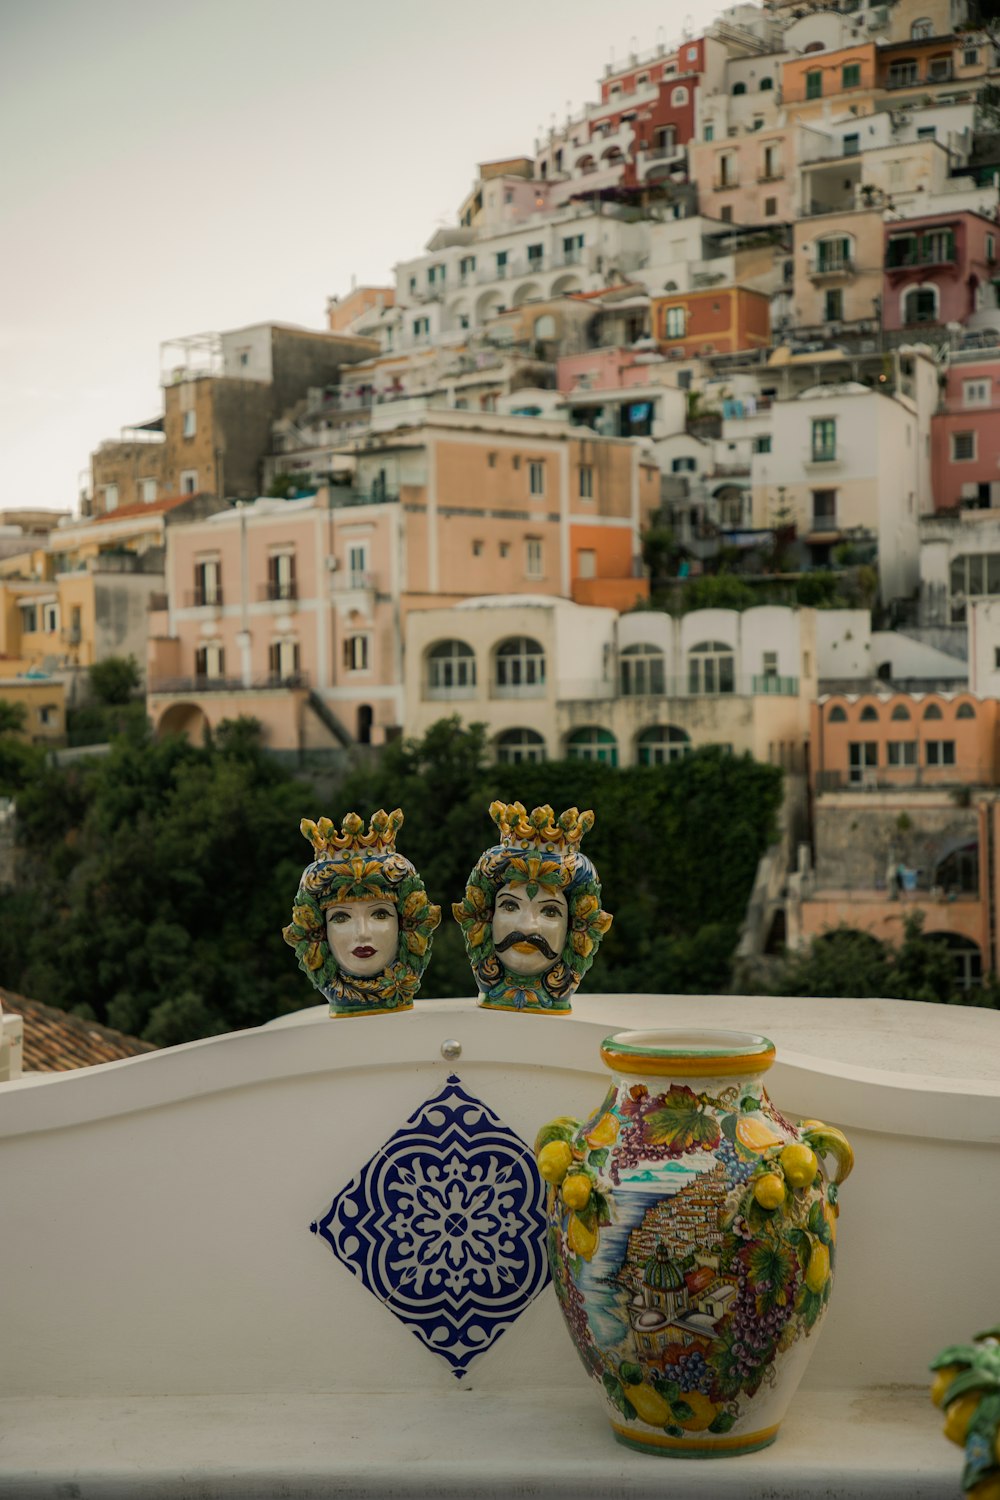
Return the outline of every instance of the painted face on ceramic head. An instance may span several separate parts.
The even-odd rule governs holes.
[[[526,884],[507,883],[497,892],[492,922],[494,949],[506,969],[518,976],[535,977],[545,974],[559,959],[566,941],[568,926],[568,906],[564,895],[539,889],[534,896],[529,898]]]
[[[399,936],[399,920],[395,905],[385,898],[336,903],[326,911],[327,941],[339,969],[347,975],[359,978],[371,978],[390,966],[396,958]]]

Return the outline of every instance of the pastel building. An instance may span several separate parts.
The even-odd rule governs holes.
[[[967,323],[975,313],[996,310],[997,249],[1000,232],[996,219],[973,213],[962,212],[918,217],[885,224],[885,286],[883,296],[883,324],[886,329],[914,328],[924,324]]]
[[[804,767],[809,704],[817,689],[814,611],[779,607],[694,611],[677,620],[653,610],[616,615],[608,610],[584,609],[562,600],[493,597],[411,612],[407,622],[406,679],[406,732],[419,735],[439,718],[457,712],[466,723],[486,722],[498,763],[580,757],[620,766],[663,763],[712,743],[799,771]]]
[[[300,751],[383,741],[403,724],[403,629],[410,610],[490,592],[553,595],[617,609],[630,607],[649,592],[640,559],[640,531],[659,504],[659,473],[633,443],[604,439],[539,419],[492,417],[489,422],[460,413],[427,414],[419,427],[392,428],[343,454],[348,481],[298,501],[261,500],[170,531],[167,558],[167,608],[154,618],[150,665],[150,711],[156,728],[200,734],[223,719],[246,713],[260,719],[273,748]]]
[[[667,294],[651,299],[653,336],[670,357],[684,358],[768,347],[770,343],[770,298],[763,293],[740,286],[718,286],[709,289]]]
[[[883,287],[883,216],[880,209],[855,207],[851,201],[840,210],[829,210],[796,220],[793,227],[793,325],[800,331],[814,329],[818,337],[839,332],[846,327],[873,334],[879,330]]]
[[[1000,342],[993,346],[954,352],[943,380],[941,409],[934,415],[931,426],[932,467],[935,508],[940,511],[962,508],[1000,510]]]

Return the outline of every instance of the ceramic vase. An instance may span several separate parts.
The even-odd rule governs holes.
[[[771,1444],[808,1361],[831,1294],[840,1186],[854,1160],[843,1134],[812,1120],[795,1126],[772,1105],[761,1080],[775,1058],[774,1045],[764,1037],[731,1032],[630,1031],[607,1037],[600,1055],[613,1076],[605,1098],[584,1123],[563,1117],[542,1128],[535,1147],[541,1174],[548,1183],[548,1243],[554,1285],[574,1344],[603,1398],[616,1438],[627,1446],[675,1457],[708,1457],[753,1451]]]

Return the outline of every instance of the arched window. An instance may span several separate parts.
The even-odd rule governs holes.
[[[828,714],[828,723],[841,722],[846,722],[847,716],[845,709],[839,705],[834,705]]]
[[[946,848],[935,863],[932,884],[941,887],[946,893],[957,892],[979,894],[979,846],[976,837]]]
[[[863,722],[878,721],[878,713],[875,707],[871,705],[867,705],[861,710],[860,719]]]
[[[774,80],[770,77],[765,77],[761,79],[759,87],[761,91],[771,91],[774,87]]]
[[[747,91],[745,82],[740,81],[733,84],[732,93],[735,96],[745,95]]]
[[[973,941],[958,934],[947,932],[929,932],[926,937],[939,942],[948,949],[954,964],[955,981],[959,988],[968,990],[980,984],[982,979],[982,963],[980,949]]]
[[[596,163],[593,155],[585,155],[579,159],[576,165],[577,171],[585,175],[592,173],[596,170]]]
[[[905,704],[900,703],[894,706],[891,715],[891,719],[895,721],[904,720],[908,721],[911,717],[909,710]]]
[[[735,689],[735,661],[732,646],[718,641],[701,642],[690,649],[688,657],[688,691],[693,694],[716,694],[733,693]]]
[[[671,104],[676,106],[688,104],[688,91],[686,87],[682,86],[677,86],[672,90],[671,97]]]
[[[530,728],[515,728],[502,732],[496,739],[496,759],[499,764],[518,764],[524,762],[543,762],[545,758],[545,742],[540,734]]]
[[[522,697],[543,696],[546,676],[545,655],[542,646],[534,639],[520,636],[506,639],[496,648],[495,659],[494,692],[496,697]]]
[[[976,718],[974,706],[968,702],[963,702],[957,707],[956,716],[957,719],[972,719]]]
[[[431,699],[444,699],[468,696],[469,692],[476,685],[476,662],[474,652],[465,642],[455,639],[449,639],[437,643],[427,652],[427,685],[426,696]]]
[[[663,695],[665,691],[664,653],[659,647],[645,642],[623,648],[620,655],[621,692],[623,696],[638,696]]]
[[[921,18],[914,21],[911,26],[911,39],[916,40],[928,39],[934,35],[932,19],[927,18]]]
[[[938,322],[939,295],[937,287],[933,283],[920,286],[912,287],[905,291],[901,299],[901,310],[902,320],[905,325],[913,325]]]
[[[556,335],[556,324],[555,317],[549,313],[535,319],[534,326],[534,337],[538,340],[554,339]]]
[[[614,767],[618,764],[617,742],[614,735],[608,730],[598,727],[586,727],[575,730],[568,736],[566,745],[568,759],[602,762]]]
[[[932,702],[925,709],[923,715],[923,720],[941,720],[943,716],[940,706]]]
[[[690,736],[681,729],[671,725],[651,727],[641,731],[637,738],[638,764],[648,766],[667,763],[679,759],[691,751]]]

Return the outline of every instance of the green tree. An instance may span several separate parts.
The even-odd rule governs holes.
[[[88,670],[88,681],[91,694],[98,704],[116,706],[128,704],[139,689],[141,678],[139,667],[134,657],[116,657],[112,656],[95,663]]]
[[[682,607],[685,612],[708,608],[723,608],[743,610],[756,603],[756,596],[752,587],[736,575],[721,573],[716,575],[703,575],[689,580],[683,591]]]
[[[26,707],[23,703],[15,702],[0,698],[0,734],[21,733],[24,729],[27,717]]]

